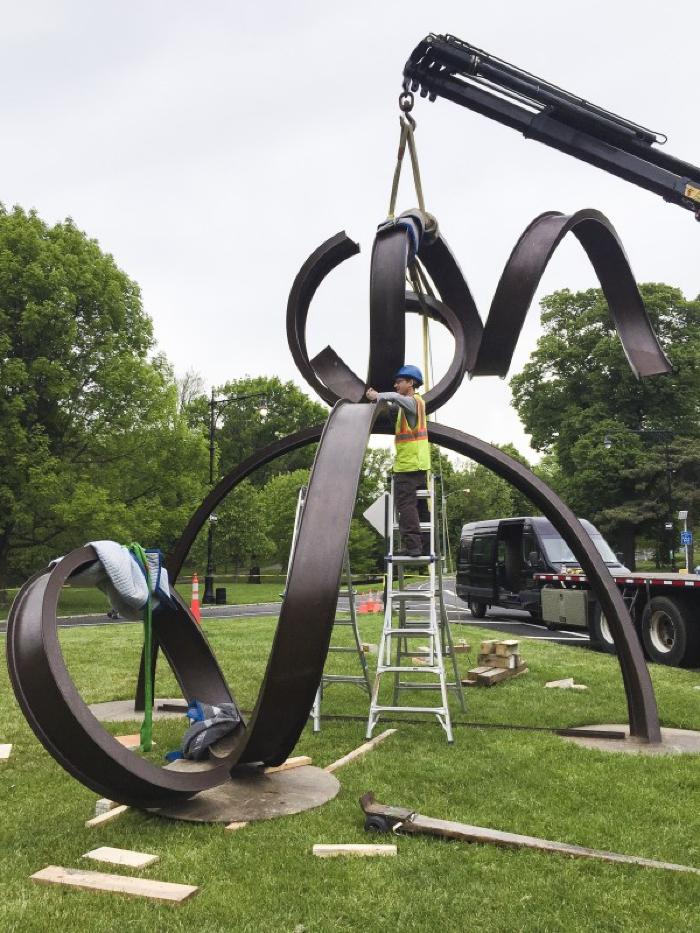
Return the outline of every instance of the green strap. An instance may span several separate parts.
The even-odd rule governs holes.
[[[148,563],[145,551],[139,543],[131,543],[128,548],[144,571],[148,589],[148,596],[143,615],[144,629],[144,717],[140,732],[140,743],[139,750],[143,752],[150,751],[152,746],[153,683],[152,674],[152,593]]]

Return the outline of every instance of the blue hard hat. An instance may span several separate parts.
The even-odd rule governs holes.
[[[394,378],[404,377],[413,379],[419,388],[423,383],[423,377],[421,371],[418,367],[409,364],[401,367],[397,372]]]

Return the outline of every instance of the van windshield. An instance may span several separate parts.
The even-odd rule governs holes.
[[[577,559],[563,539],[559,537],[543,537],[542,542],[546,555],[550,563],[556,564],[565,563],[571,563],[578,564]],[[619,565],[619,561],[601,534],[593,534],[589,536],[606,564]]]

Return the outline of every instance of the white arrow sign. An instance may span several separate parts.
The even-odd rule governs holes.
[[[364,518],[371,524],[380,535],[384,537],[386,533],[386,502],[389,494],[385,492],[367,508],[363,514]]]

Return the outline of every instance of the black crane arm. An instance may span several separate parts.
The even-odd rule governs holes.
[[[431,99],[442,97],[513,128],[532,138],[662,196],[665,200],[695,212],[700,220],[700,169],[657,148],[666,141],[666,137],[595,105],[450,35],[430,35],[413,49],[404,69],[405,89]]]

